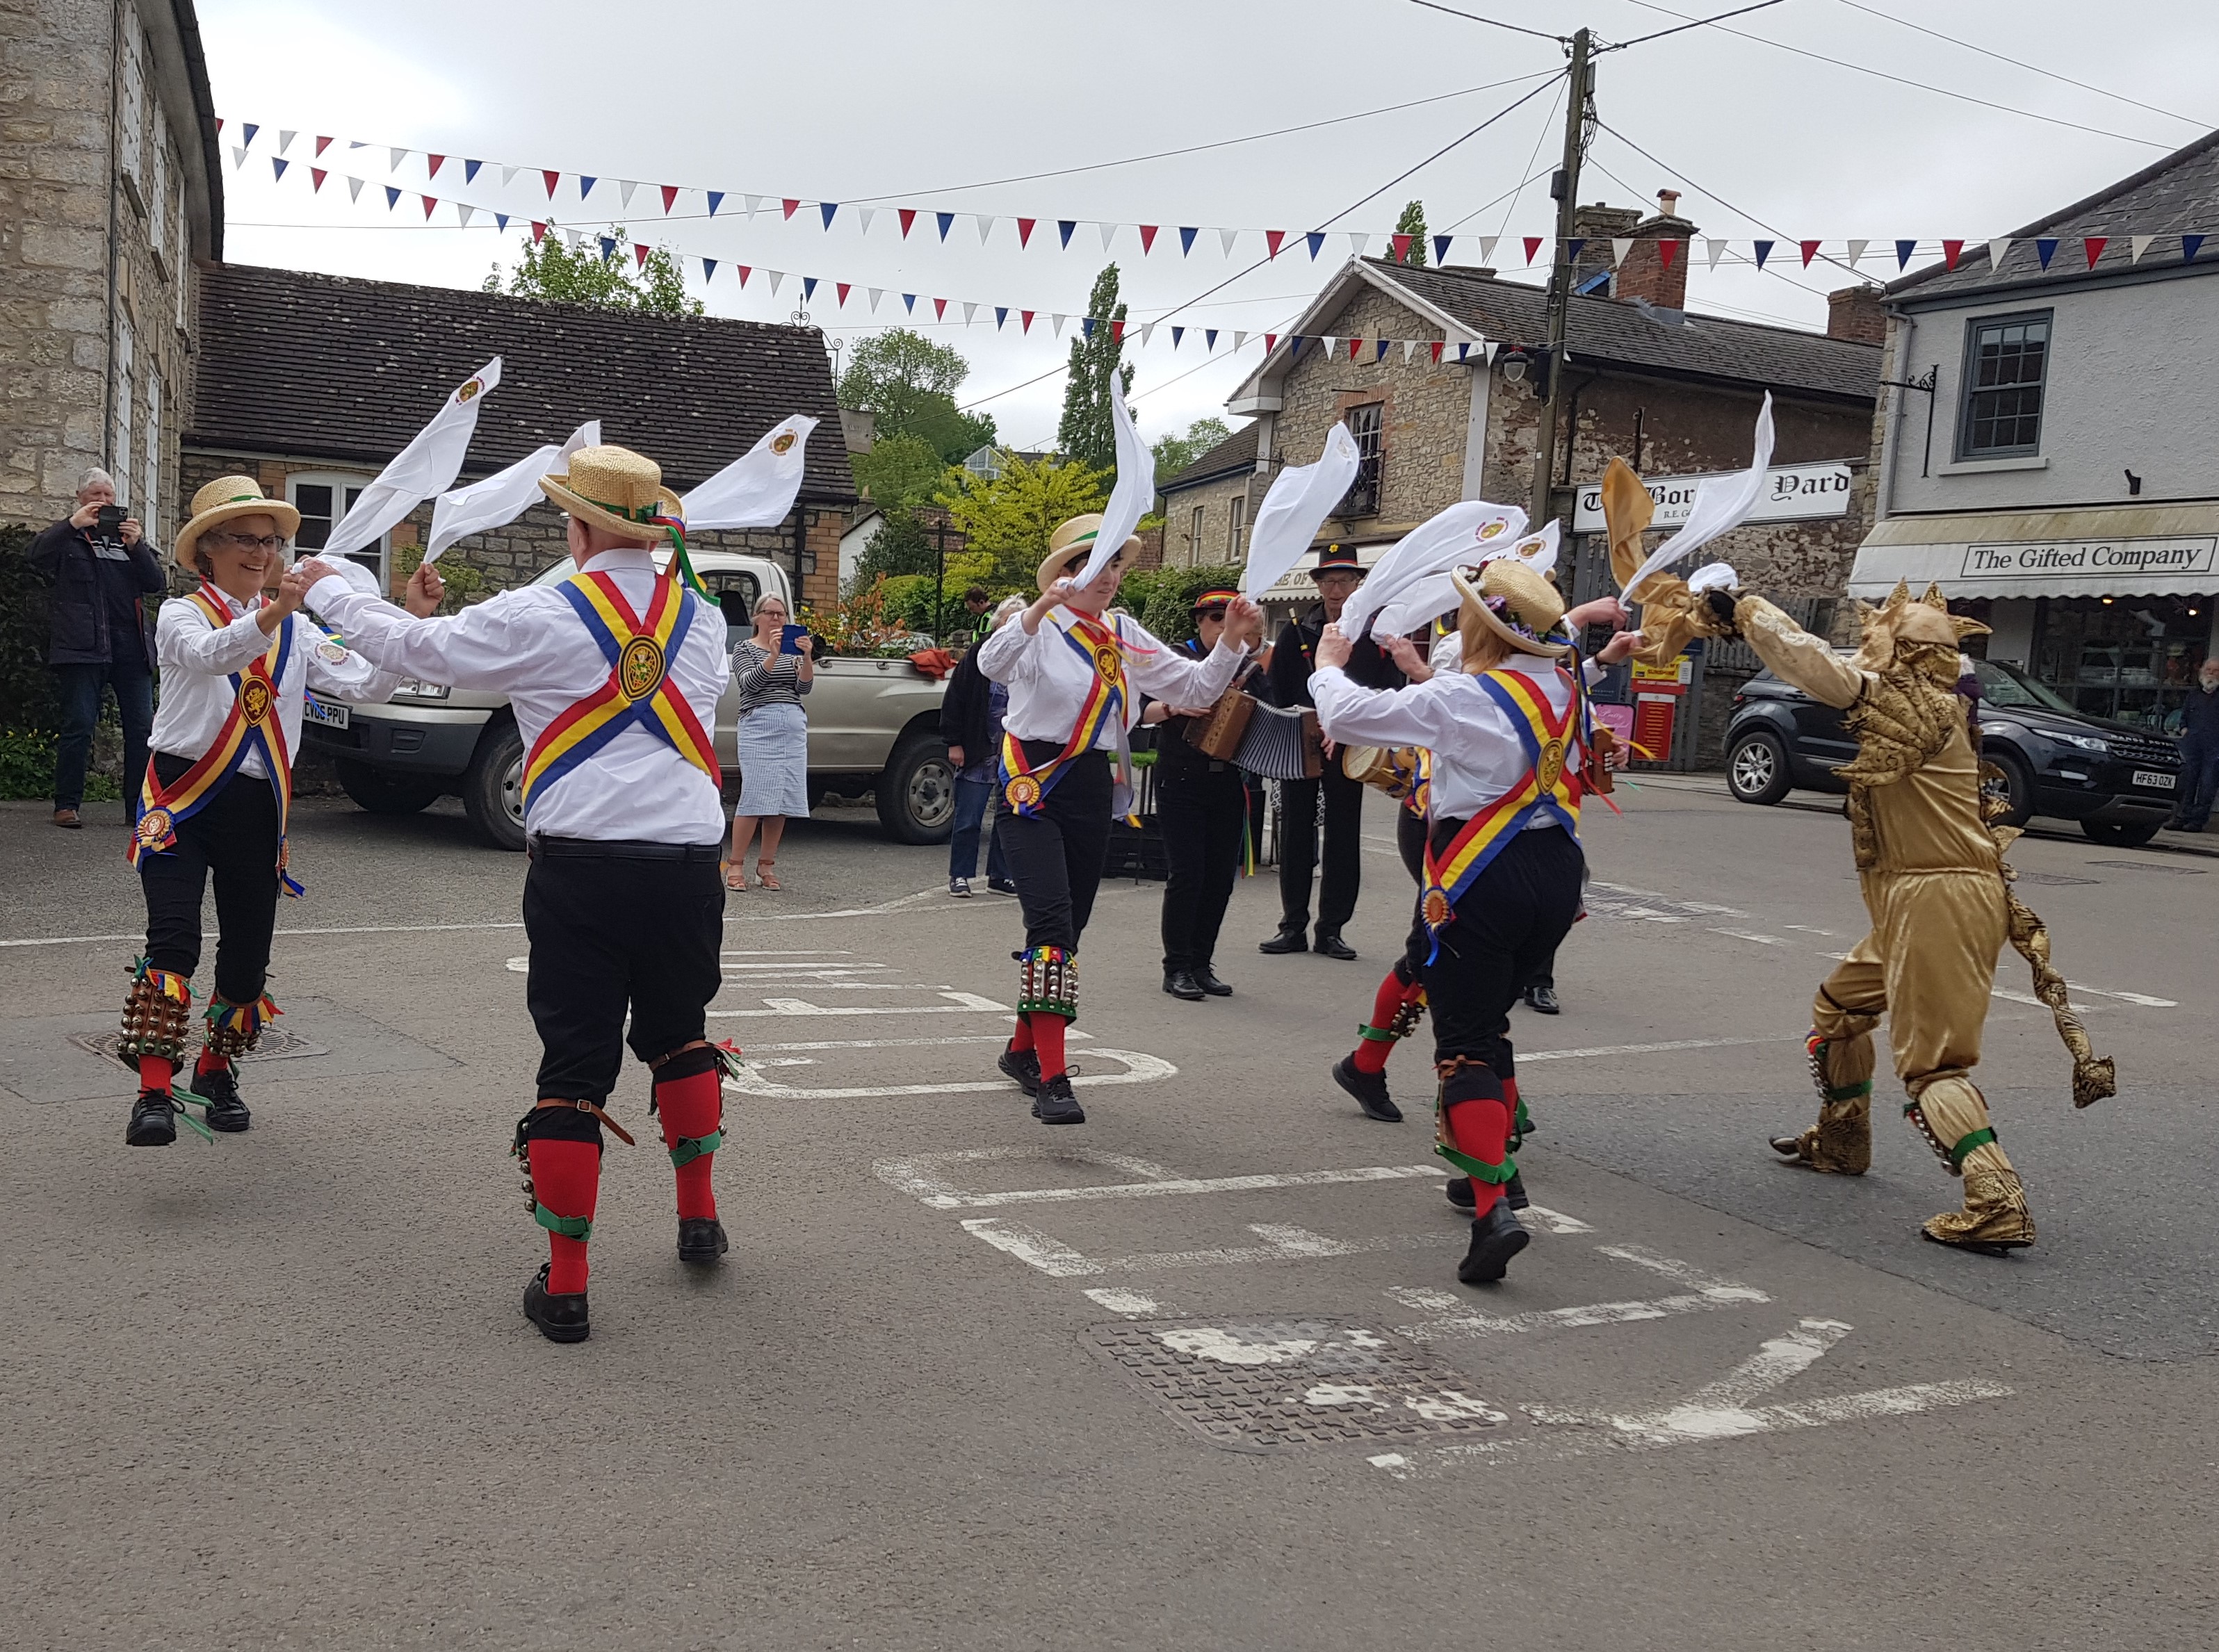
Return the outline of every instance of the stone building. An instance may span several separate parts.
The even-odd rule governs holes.
[[[192,0],[9,0],[0,21],[0,363],[6,364],[0,402],[0,523],[44,524],[65,512],[84,469],[102,464],[116,477],[120,498],[158,539],[177,525],[179,433],[191,401],[198,266],[221,257],[222,214],[215,121]]]
[[[1257,469],[1259,425],[1252,421],[1160,484],[1165,504],[1162,533],[1165,563],[1187,567],[1244,562],[1250,512],[1261,494],[1252,488]]]
[[[413,436],[456,385],[495,355],[503,358],[502,382],[487,396],[460,481],[482,478],[598,417],[604,438],[655,457],[673,490],[684,493],[747,450],[766,429],[792,413],[823,420],[810,441],[803,488],[786,524],[744,533],[703,533],[695,543],[768,557],[786,570],[805,602],[822,607],[837,599],[840,539],[856,495],[821,333],[813,328],[698,316],[668,316],[293,271],[226,265],[204,272],[199,384],[184,441],[183,485],[189,489],[221,474],[245,473],[302,510],[301,548],[319,547],[363,488]],[[542,504],[506,530],[463,540],[442,558],[442,569],[487,592],[527,581],[565,554],[564,520],[552,504]],[[360,556],[395,589],[429,531],[429,501]]]

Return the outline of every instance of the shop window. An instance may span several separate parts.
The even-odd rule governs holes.
[[[2212,634],[2209,597],[2121,597],[2043,599],[2037,618],[2033,674],[2084,713],[2178,734],[2181,712]]]
[[[2039,451],[2051,316],[2042,314],[1980,320],[1968,323],[1963,401],[1959,424],[1957,456],[1961,460],[2029,456]]]
[[[1226,560],[1229,562],[1238,562],[1242,560],[1245,539],[1246,494],[1234,494],[1229,500],[1228,543]]]
[[[355,506],[373,478],[342,473],[300,473],[288,478],[287,498],[301,513],[301,525],[295,539],[295,550],[304,553],[323,550],[336,528]],[[390,533],[351,553],[351,557],[376,573],[382,590],[390,591],[389,569]]]
[[[1347,412],[1345,421],[1359,452],[1359,470],[1338,513],[1351,518],[1377,517],[1380,507],[1383,465],[1383,403],[1372,403],[1352,407]]]

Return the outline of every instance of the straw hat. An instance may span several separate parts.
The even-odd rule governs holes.
[[[1554,658],[1562,656],[1571,646],[1566,641],[1549,640],[1561,625],[1567,608],[1554,584],[1514,556],[1490,560],[1481,571],[1476,586],[1467,581],[1462,569],[1451,570],[1451,581],[1463,599],[1460,621],[1467,657],[1478,653],[1473,645],[1479,636],[1491,636],[1520,652]]]
[[[297,533],[301,520],[299,510],[285,501],[266,498],[253,478],[229,475],[212,481],[195,493],[191,517],[176,535],[175,556],[179,562],[192,566],[196,543],[204,531],[238,517],[259,514],[272,517],[283,536],[289,540]]]
[[[659,467],[650,458],[618,445],[598,445],[582,448],[571,456],[568,472],[541,476],[538,485],[544,493],[570,515],[588,525],[631,540],[656,540],[668,525],[682,526],[683,505],[680,498],[662,485]]]
[[[1044,593],[1060,577],[1075,576],[1095,550],[1097,536],[1105,518],[1099,512],[1091,512],[1072,518],[1060,525],[1052,535],[1048,554],[1037,570],[1037,587]],[[1129,556],[1141,548],[1136,536],[1128,538],[1121,552]]]

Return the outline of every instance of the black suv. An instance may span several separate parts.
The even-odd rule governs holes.
[[[2180,764],[2177,742],[2138,727],[2086,715],[2012,666],[1983,661],[1976,663],[1981,692],[1981,755],[1993,765],[1990,792],[2009,802],[2005,823],[2022,826],[2034,814],[2077,821],[2089,838],[2104,845],[2134,847],[2151,842],[2172,812]],[[1793,787],[1840,792],[1847,789],[1832,771],[1855,759],[1858,747],[1838,711],[1765,671],[1749,680],[1737,694],[1725,739],[1729,788],[1737,799],[1750,804],[1774,804]]]

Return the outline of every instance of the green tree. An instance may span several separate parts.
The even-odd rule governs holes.
[[[870,451],[850,456],[855,478],[873,502],[890,512],[929,498],[941,484],[948,464],[924,437],[907,432],[877,437]]]
[[[705,312],[705,303],[686,293],[681,266],[667,247],[652,249],[639,266],[624,225],[612,225],[600,237],[587,237],[574,252],[560,233],[550,233],[536,244],[527,237],[521,244],[520,256],[503,289],[501,267],[496,264],[483,283],[482,290],[548,301],[575,302],[655,314],[698,315]],[[614,243],[614,255],[604,257],[599,244],[602,239]]]
[[[911,508],[903,506],[886,508],[883,523],[859,558],[853,582],[857,589],[867,588],[880,575],[892,578],[931,573],[935,567],[935,549],[930,531]]]
[[[1152,444],[1156,462],[1155,474],[1159,487],[1228,438],[1232,432],[1222,420],[1212,416],[1194,421],[1184,436],[1166,435]]]
[[[1047,458],[1033,464],[1005,453],[1000,477],[990,478],[963,471],[950,473],[954,489],[940,496],[955,525],[967,533],[969,550],[991,556],[997,586],[1030,592],[1039,562],[1045,557],[1053,530],[1070,517],[1100,510],[1107,500],[1107,474],[1080,463]]]
[[[952,346],[934,343],[910,328],[895,328],[859,342],[836,388],[840,407],[874,412],[877,440],[907,435],[920,438],[946,463],[954,463],[998,439],[992,416],[967,413],[957,407],[954,394],[970,373],[967,359]]]
[[[1110,404],[1110,374],[1120,372],[1122,388],[1129,394],[1134,370],[1130,364],[1120,365],[1122,345],[1115,324],[1125,321],[1128,308],[1118,298],[1119,270],[1112,263],[1098,275],[1089,296],[1086,314],[1096,320],[1091,335],[1074,338],[1070,346],[1068,377],[1057,441],[1061,454],[1095,469],[1114,473],[1116,455],[1114,425]]]
[[[1404,208],[1395,227],[1395,233],[1412,236],[1405,256],[1401,261],[1408,266],[1423,266],[1426,264],[1426,247],[1427,227],[1421,200],[1412,200]]]

